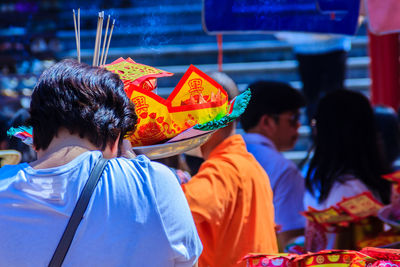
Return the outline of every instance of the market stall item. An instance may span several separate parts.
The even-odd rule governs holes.
[[[108,70],[118,74],[124,83],[124,88],[129,98],[132,94],[132,91],[136,88],[141,88],[149,91],[153,91],[157,86],[157,78],[171,76],[174,74],[169,72],[136,62],[130,58],[124,59],[122,57],[109,64],[103,66]]]
[[[192,65],[188,69],[167,99],[164,99],[158,95],[152,92],[153,88],[147,83],[143,83],[151,79],[171,75],[170,73],[137,63],[130,59],[125,60],[119,59],[104,68],[119,74],[125,85],[125,90],[129,98],[135,103],[138,120],[136,130],[127,136],[133,147],[154,145],[164,143],[188,129],[193,128],[202,131],[211,131],[225,126],[231,121],[237,118],[244,110],[250,98],[250,92],[246,91],[230,102],[229,103],[227,94],[221,86],[204,73]],[[194,138],[204,133],[189,137]]]

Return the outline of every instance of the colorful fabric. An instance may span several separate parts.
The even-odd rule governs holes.
[[[400,266],[400,249],[387,249],[368,247],[360,251],[348,250],[325,250],[314,253],[309,253],[301,255],[293,254],[272,254],[268,255],[264,254],[254,254],[252,253],[245,256],[242,260],[246,262],[248,267],[259,267],[263,266],[280,267],[359,267],[396,267]]]
[[[202,124],[198,124],[193,127],[196,129],[206,131],[210,131],[219,129],[224,127],[233,121],[240,117],[240,116],[245,110],[249,102],[251,97],[251,93],[250,89],[248,89],[241,94],[234,98],[229,104],[229,113],[220,119],[216,119]]]
[[[15,127],[11,127],[7,132],[7,134],[9,137],[13,136],[22,140],[22,142],[23,142],[28,145],[32,145],[33,143],[33,128],[29,126],[21,126],[14,128]]]
[[[157,95],[152,92],[139,87],[135,87],[131,94],[130,99],[135,103],[138,120],[135,132],[127,136],[133,146],[151,145],[162,142],[175,136],[187,129],[197,124],[202,124],[214,120],[218,120],[227,115],[229,108],[227,95],[223,88],[205,74],[191,65],[185,74],[171,94],[166,100]]]
[[[202,164],[198,173],[186,184],[182,186],[194,218],[204,249],[199,262],[199,267],[208,266],[214,267],[221,266],[245,266],[245,263],[235,264],[245,255],[251,252],[269,254],[278,252],[276,235],[274,228],[274,210],[272,202],[272,193],[268,176],[253,156],[247,152],[244,141],[240,135],[235,135],[226,139],[213,150],[206,161]]]
[[[168,76],[172,76],[174,73],[167,72],[153,67],[138,63],[134,61],[130,58],[124,59],[122,57],[109,64],[104,66],[108,70],[118,74],[124,83],[124,88],[129,98],[131,94],[133,89],[133,88],[138,87],[146,90],[153,91],[156,87],[156,78]],[[131,84],[135,86],[133,87],[130,86]]]

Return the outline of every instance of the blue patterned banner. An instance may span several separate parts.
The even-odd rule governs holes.
[[[329,33],[353,35],[356,31],[359,12],[360,0],[204,0],[203,15],[203,21],[205,30],[211,34],[225,33],[229,34],[233,33],[287,31]]]

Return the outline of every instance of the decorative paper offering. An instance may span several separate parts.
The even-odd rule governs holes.
[[[366,192],[350,198],[345,198],[337,204],[341,209],[357,220],[371,216],[377,215],[377,212],[384,206],[380,202],[376,200],[370,192]]]
[[[32,145],[33,143],[33,137],[32,128],[28,126],[20,126],[15,128],[11,127],[7,132],[7,134],[9,137],[13,136],[17,138],[21,139],[21,141],[28,145]]]
[[[172,73],[138,63],[129,58],[125,59],[121,58],[103,67],[118,74],[124,83],[124,88],[127,95],[135,105],[136,112],[138,116],[136,130],[125,137],[130,140],[133,147],[154,145],[194,138],[223,127],[240,116],[244,111],[251,97],[250,90],[247,90],[228,103],[228,94],[220,85],[204,73],[192,65],[188,69],[169,97],[165,99],[152,92],[156,87],[156,78],[174,75]],[[32,129],[28,127],[29,131],[25,129],[10,129],[9,134],[20,138],[26,142],[32,140]]]
[[[400,183],[400,170],[389,174],[387,174],[382,176],[383,178],[392,182]]]
[[[252,267],[260,267],[264,266],[269,267],[274,267],[278,266],[283,267],[294,267],[298,265],[292,263],[291,261],[297,257],[299,255],[282,253],[280,254],[258,254],[252,253],[243,257],[241,261],[239,262],[243,262],[243,261],[247,262],[247,266]]]
[[[219,84],[195,67],[191,65],[168,98],[164,99],[151,91],[137,84],[142,84],[144,77],[149,78],[155,78],[156,74],[141,76],[137,74],[141,66],[133,68],[128,67],[129,72],[123,71],[121,74],[121,68],[126,68],[132,64],[138,64],[130,59],[124,60],[119,58],[118,62],[114,62],[106,67],[109,70],[119,74],[126,84],[125,90],[128,96],[135,104],[138,117],[137,127],[134,133],[127,137],[131,142],[133,146],[144,146],[162,143],[176,136],[186,130],[192,127],[198,130],[207,131],[214,130],[225,126],[226,124],[235,119],[243,112],[250,98],[250,92],[247,91],[234,100],[229,103],[227,94]],[[160,70],[159,75],[169,75]],[[144,69],[148,70],[148,66]]]
[[[323,210],[317,210],[310,207],[307,211],[303,212],[302,215],[306,217],[307,220],[311,221],[320,225],[326,230],[330,227],[343,226],[347,226],[349,222],[355,222],[367,217],[371,216],[375,216],[377,213],[383,206],[380,202],[376,200],[370,192],[365,192],[358,195],[349,198],[345,198],[339,202],[335,205]]]
[[[249,267],[267,266],[280,267],[391,267],[400,266],[400,250],[396,249],[385,249],[368,247],[361,250],[362,251],[344,250],[324,250],[314,253],[309,253],[301,255],[291,254],[275,254],[271,255],[265,254],[253,254],[251,253],[243,257],[242,261],[245,261]]]
[[[155,89],[157,85],[156,78],[164,77],[173,75],[173,73],[167,72],[153,67],[138,63],[129,58],[126,59],[120,58],[109,64],[104,66],[108,70],[118,74],[124,83],[124,87],[126,92],[129,97],[136,86],[150,91]],[[133,86],[129,86],[132,84]]]

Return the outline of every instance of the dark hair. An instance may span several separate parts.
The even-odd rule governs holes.
[[[9,128],[9,118],[6,116],[5,116],[0,113],[0,142],[7,141],[7,131]]]
[[[263,115],[267,114],[271,115],[275,114],[277,115],[287,111],[297,110],[299,108],[305,106],[305,99],[301,92],[295,89],[286,83],[274,81],[258,81],[247,86],[251,89],[251,99],[245,111],[241,116],[240,121],[243,128],[246,131],[256,126]]]
[[[400,130],[399,123],[397,118],[397,114],[394,109],[388,106],[379,105],[379,106],[374,107],[374,112],[375,122],[377,127],[378,133],[378,137],[383,148],[384,156],[388,163],[391,167],[400,154]]]
[[[67,58],[44,71],[33,91],[30,112],[29,124],[33,126],[34,142],[36,149],[46,149],[57,134],[60,128],[65,128],[72,134],[77,134],[82,138],[86,138],[93,144],[102,149],[117,139],[120,134],[120,140],[129,132],[135,129],[137,118],[135,112],[134,104],[130,101],[124,91],[124,86],[118,75],[103,68],[90,66]]]
[[[389,202],[390,194],[390,184],[381,178],[381,175],[387,172],[388,168],[383,161],[381,152],[378,145],[377,137],[372,108],[367,98],[360,93],[346,90],[337,90],[327,94],[321,99],[316,112],[316,128],[315,151],[306,178],[306,186],[309,192],[318,198],[319,203],[323,202],[328,196],[334,183],[338,182],[342,183],[346,182],[346,175],[352,175],[364,183],[371,191],[380,196],[381,200],[385,203]],[[315,194],[319,191],[319,197]]]

